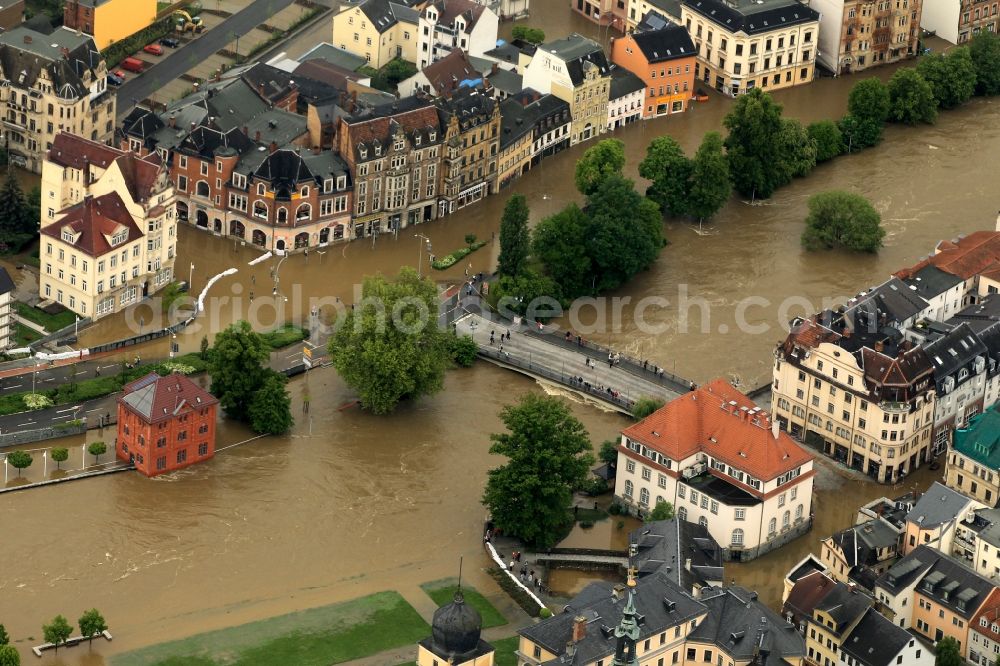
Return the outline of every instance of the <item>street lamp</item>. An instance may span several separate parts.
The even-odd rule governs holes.
[[[195,267],[193,262],[191,262],[190,264],[189,275],[188,286],[189,290],[192,286],[193,274],[194,267]]]
[[[422,265],[423,247],[422,245],[418,247],[418,278],[422,276]],[[425,242],[429,255],[432,249],[432,245],[430,239],[424,235],[417,232],[414,236],[423,239]]]

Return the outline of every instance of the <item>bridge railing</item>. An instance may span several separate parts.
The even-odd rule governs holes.
[[[530,373],[558,383],[616,406],[629,413],[635,405],[635,401],[612,392],[608,389],[600,390],[588,381],[580,382],[578,378],[562,372],[552,370],[547,367],[529,359],[523,359],[514,354],[497,350],[487,346],[479,345],[479,351],[480,355],[510,366],[522,369]]]

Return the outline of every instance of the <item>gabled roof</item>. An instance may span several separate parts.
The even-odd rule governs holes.
[[[722,550],[705,526],[676,518],[670,520],[651,522],[630,533],[628,542],[636,548],[631,564],[636,567],[640,577],[661,573],[666,574],[685,591],[723,581],[723,567]]]
[[[880,519],[873,519],[859,525],[855,525],[836,533],[830,537],[835,545],[842,551],[848,567],[865,566],[875,565],[878,561],[878,550],[884,548],[893,548],[899,543],[900,533],[888,523]]]
[[[812,461],[813,457],[781,429],[775,438],[768,413],[759,410],[754,402],[722,379],[717,379],[675,399],[640,422],[625,429],[623,435],[678,462],[698,452],[704,452],[763,481],[767,481]]]
[[[914,641],[915,637],[904,629],[896,625],[873,608],[869,608],[858,623],[842,642],[842,651],[854,658],[860,666],[889,666],[897,663],[896,659],[902,650]]]
[[[143,237],[143,232],[136,224],[117,191],[98,197],[87,196],[84,201],[62,211],[63,217],[41,229],[41,234],[67,242],[61,238],[63,230],[67,229],[77,236],[73,246],[91,257],[99,257],[113,250],[108,240],[117,231],[123,228],[127,230],[126,244]]]
[[[1000,632],[994,630],[994,627],[1000,628],[1000,589],[994,589],[983,604],[980,610],[969,624],[970,629],[989,638],[995,642],[1000,643]],[[982,626],[984,618],[986,621],[986,626]]]
[[[701,16],[732,32],[742,32],[751,35],[782,29],[803,23],[819,20],[819,13],[796,0],[733,0],[732,4],[717,0],[683,0],[683,4]]]
[[[576,33],[573,33],[566,38],[546,43],[538,47],[538,50],[548,53],[565,62],[569,76],[574,86],[580,85],[584,78],[584,73],[588,67],[597,67],[599,72],[603,76],[608,76],[610,69],[603,48],[595,41]]]
[[[661,29],[634,32],[631,37],[644,56],[648,63],[664,62],[680,58],[696,56],[695,46],[687,30],[682,26],[671,23]]]
[[[0,68],[4,77],[21,88],[33,88],[42,70],[46,70],[53,84],[54,92],[60,96],[75,99],[91,94],[88,85],[85,81],[85,73],[90,72],[90,82],[96,81],[96,70],[103,58],[96,47],[91,36],[64,27],[49,34],[41,34],[22,25],[0,34]]]
[[[955,275],[942,270],[931,264],[922,267],[907,277],[904,282],[923,298],[929,300],[962,283],[963,279]]]
[[[622,67],[614,67],[611,71],[611,82],[609,92],[609,99],[613,101],[634,93],[644,90],[645,84],[643,80],[630,71]]]
[[[367,62],[365,58],[336,47],[332,44],[328,43],[323,43],[316,46],[298,59],[302,63],[308,62],[312,60],[321,60],[337,67],[349,70],[355,72],[365,66]]]
[[[421,12],[421,17],[426,17],[428,8],[433,7],[437,10],[437,25],[453,28],[456,18],[462,18],[465,24],[465,32],[471,32],[485,11],[486,7],[471,0],[432,0]]]
[[[806,618],[811,618],[816,607],[836,586],[836,581],[822,571],[812,571],[796,580],[783,604],[782,611],[786,617],[791,614],[793,621],[798,622]]]
[[[118,157],[115,161],[119,168],[126,186],[133,200],[138,203],[143,203],[148,201],[154,192],[162,170],[161,165],[153,162],[148,158],[139,158],[135,153],[129,152]]]
[[[911,558],[916,558],[923,562],[929,562],[929,566],[921,576],[916,588],[918,593],[951,610],[958,615],[968,620],[976,613],[989,594],[995,589],[994,584],[957,560],[932,549],[925,545],[921,545],[894,566],[888,573]]]
[[[925,346],[925,352],[933,365],[936,379],[941,380],[972,362],[979,356],[985,356],[988,351],[986,347],[966,322],[962,323],[950,331]]]
[[[360,4],[352,4],[346,5],[344,11],[348,11],[357,6],[373,24],[377,31],[381,34],[385,32],[397,23],[401,21],[416,25],[418,21],[418,12],[403,3],[390,0],[361,0]]]
[[[907,523],[913,523],[922,529],[934,528],[944,523],[960,518],[961,514],[973,500],[935,481],[929,489],[924,493],[906,516]]]
[[[176,374],[161,376],[155,373],[151,373],[130,383],[123,388],[123,394],[118,400],[127,405],[148,423],[155,423],[170,419],[188,410],[204,408],[218,403],[217,399],[184,375]]]
[[[767,654],[767,663],[779,664],[805,655],[805,641],[794,627],[757,599],[757,594],[738,586],[733,585],[725,588],[705,588],[699,599],[708,609],[707,617],[689,634],[689,640],[708,642],[720,647],[735,661],[750,661],[760,654]]]
[[[54,139],[52,145],[47,154],[47,159],[63,167],[81,170],[88,164],[96,166],[102,169],[107,169],[113,161],[126,154],[125,151],[66,132],[59,132]]]
[[[929,306],[928,302],[899,278],[893,277],[871,290],[853,299],[847,310],[847,316],[857,325],[862,319],[859,315],[863,314],[875,317],[876,321],[881,315],[885,315],[885,321],[880,321],[879,325],[895,322],[903,322],[912,318]]]
[[[967,236],[948,241],[941,241],[936,248],[936,253],[909,268],[898,271],[895,275],[901,278],[909,278],[926,266],[932,265],[943,271],[959,277],[964,280],[994,268],[1000,263],[1000,231],[977,231]]]
[[[423,69],[422,73],[426,78],[437,96],[448,96],[461,87],[478,87],[483,85],[483,75],[477,71],[470,61],[468,55],[462,49],[455,49],[446,56],[432,63]]]
[[[442,140],[438,110],[430,101],[416,97],[408,97],[392,103],[364,109],[350,116],[341,118],[341,122],[346,124],[347,152],[354,151],[356,159],[360,159],[360,147],[370,146],[376,142],[384,146],[388,143],[394,132],[401,130],[409,136],[420,133],[423,145],[430,145]],[[376,155],[369,148],[366,159],[376,159]],[[429,135],[432,131],[437,134],[434,142],[429,141]]]
[[[837,625],[832,630],[838,635],[855,622],[870,608],[875,604],[875,600],[857,586],[837,582],[829,592],[818,601],[814,609],[828,614]]]

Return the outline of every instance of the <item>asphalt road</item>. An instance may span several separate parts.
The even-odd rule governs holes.
[[[119,117],[125,117],[135,104],[144,100],[168,83],[189,71],[231,41],[234,35],[242,35],[261,24],[276,13],[293,4],[294,0],[254,0],[246,8],[230,17],[198,38],[165,56],[140,76],[129,78],[117,91]]]

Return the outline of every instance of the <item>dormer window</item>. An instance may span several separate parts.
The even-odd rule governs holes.
[[[989,626],[989,622],[986,617],[981,617],[980,622],[980,626],[985,627]]]
[[[991,625],[991,631],[995,633],[1000,633],[1000,625],[999,625],[995,623]]]
[[[116,246],[126,242],[128,239],[128,229],[126,228],[114,234],[111,239],[111,245]]]
[[[375,144],[374,149],[375,155],[380,157],[381,153],[381,145],[379,144]]]
[[[432,130],[429,134],[429,141],[433,142],[434,141],[436,140],[436,132]]]
[[[421,144],[421,138],[419,134],[418,134],[414,136],[414,145],[416,146],[420,146]]]
[[[257,188],[257,195],[262,196],[264,196],[265,192],[265,185],[262,183],[258,183]]]
[[[334,181],[332,178],[324,179],[324,192],[327,193],[332,192],[334,187]]]
[[[338,190],[342,190],[346,188],[346,176],[337,176],[336,186]]]
[[[367,158],[367,148],[363,146],[359,146],[359,153],[362,159]]]
[[[404,148],[405,144],[403,139],[401,138],[397,138],[394,143],[394,150],[398,151],[402,151]]]
[[[76,240],[76,235],[72,231],[68,229],[64,229],[62,232],[61,237],[62,240],[69,243],[74,244]]]

